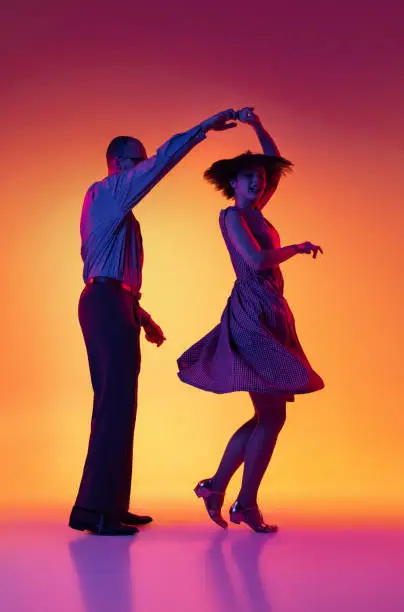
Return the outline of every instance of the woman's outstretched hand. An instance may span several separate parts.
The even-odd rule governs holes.
[[[237,117],[237,112],[233,109],[227,109],[207,119],[200,124],[202,128],[205,132],[209,130],[221,131],[233,128],[237,126],[237,123],[234,121]]]
[[[312,243],[308,241],[305,242],[300,244],[297,244],[296,246],[298,250],[298,253],[311,254],[315,260],[316,257],[319,252],[323,255],[323,251],[321,247]]]
[[[254,125],[260,123],[260,119],[259,118],[254,112],[254,107],[245,107],[237,111],[237,118],[240,122],[245,123],[252,125]]]

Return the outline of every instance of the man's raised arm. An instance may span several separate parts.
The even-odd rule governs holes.
[[[231,120],[236,119],[236,112],[232,109],[228,109],[213,116],[187,131],[173,136],[159,148],[154,156],[137,164],[135,168],[112,176],[110,180],[113,194],[124,217],[133,207],[175,166],[200,142],[206,138],[206,134],[209,130],[222,131],[235,127],[237,123]]]

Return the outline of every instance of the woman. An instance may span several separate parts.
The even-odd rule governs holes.
[[[298,254],[312,254],[315,259],[322,248],[309,242],[282,247],[276,229],[262,216],[262,210],[275,191],[282,175],[293,165],[281,156],[273,140],[264,128],[251,107],[238,111],[238,119],[254,128],[263,149],[263,154],[245,153],[233,159],[216,161],[205,173],[205,178],[235,204],[220,212],[220,226],[237,278],[219,325],[184,353],[178,360],[179,376],[182,381],[198,388],[217,393],[248,391],[256,413],[230,439],[215,475],[199,482],[195,489],[196,495],[202,498],[211,519],[223,528],[228,526],[221,513],[225,492],[230,479],[243,462],[244,466],[241,490],[230,510],[230,520],[235,523],[244,522],[257,532],[277,532],[277,526],[266,524],[257,505],[258,490],[272,455],[279,434],[285,422],[287,401],[294,401],[294,394],[309,393],[324,388],[324,383],[311,367],[298,340],[292,313],[283,295],[283,279],[279,264]]]

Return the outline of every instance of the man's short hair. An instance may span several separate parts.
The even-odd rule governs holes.
[[[117,136],[108,145],[106,153],[107,164],[110,165],[114,159],[122,157],[132,157],[142,159],[146,159],[147,157],[146,150],[141,141],[133,137],[127,136]]]

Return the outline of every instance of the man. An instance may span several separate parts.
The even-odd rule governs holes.
[[[84,264],[83,278],[86,285],[79,300],[79,318],[86,346],[94,397],[89,446],[78,495],[70,516],[69,527],[101,535],[134,535],[138,530],[136,526],[150,522],[153,518],[129,513],[134,431],[137,407],[137,386],[140,363],[139,333],[143,326],[147,340],[160,346],[165,339],[162,330],[139,305],[142,276],[143,253],[140,227],[131,210],[193,147],[206,138],[206,132],[213,130],[222,131],[236,126],[237,113],[231,108],[211,117],[187,132],[174,136],[158,149],[156,155],[148,159],[143,145],[139,140],[129,137],[116,137],[109,145],[107,151],[108,177],[90,187],[84,199],[80,228],[82,243],[81,253]]]

